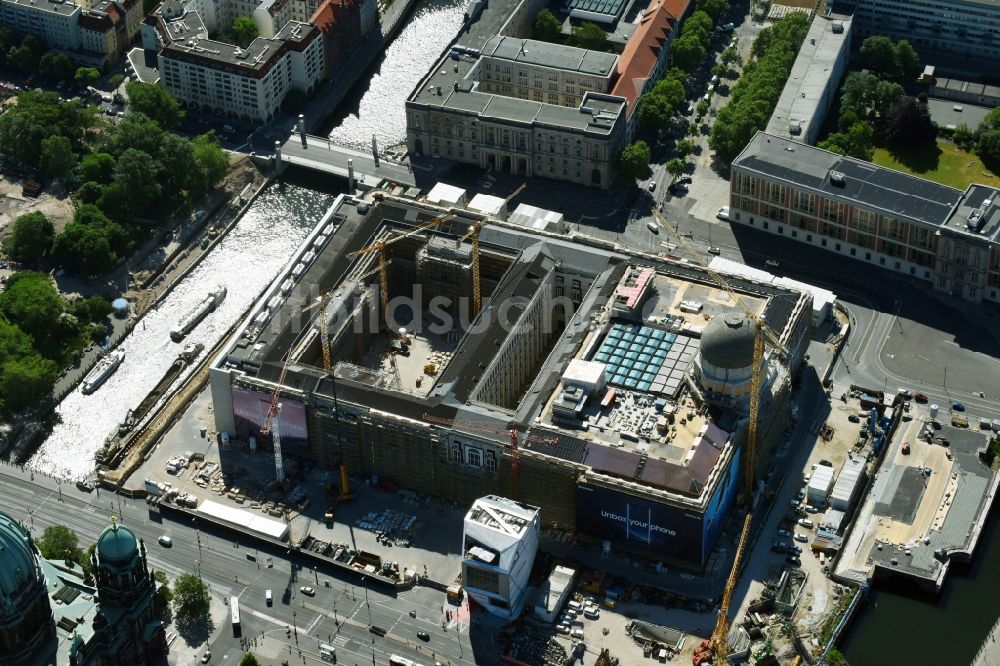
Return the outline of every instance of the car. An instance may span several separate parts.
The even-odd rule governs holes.
[[[767,259],[765,262],[765,266],[771,268],[776,268],[780,266],[780,262],[774,259]]]
[[[801,566],[801,559],[796,555],[790,554],[786,556],[786,562],[791,565],[796,567]]]
[[[670,186],[670,190],[674,192],[683,192],[685,193],[689,191],[689,187],[688,183],[679,181],[674,183]]]
[[[956,402],[952,404],[952,409],[955,411],[959,412],[963,412],[965,411],[965,407],[963,403],[959,402]]]
[[[905,400],[909,400],[913,398],[913,393],[909,389],[903,388],[898,388],[897,393],[901,398]]]
[[[655,222],[651,221],[646,224],[647,229],[654,234],[659,234],[659,227]]]
[[[960,112],[964,111],[963,110],[963,106],[958,104],[954,104],[956,105],[953,105],[953,111]]]
[[[782,553],[787,550],[787,543],[780,541],[774,541],[771,548],[772,552]]]
[[[795,540],[803,543],[807,543],[808,541],[808,536],[804,534],[800,533],[795,533],[794,538]]]
[[[716,246],[712,246],[708,248],[708,253],[717,256],[722,254],[721,248],[720,248]]]
[[[787,548],[787,553],[789,553],[797,555],[801,555],[802,549],[794,544],[790,544]]]
[[[418,631],[416,635],[421,640],[425,641],[425,642],[430,640],[430,637],[428,632],[424,631]]]
[[[822,466],[830,467],[834,467],[833,466],[832,462],[826,459],[821,459],[818,464]]]
[[[860,419],[858,415],[856,414],[851,414],[848,416],[848,420],[853,423],[859,423]]]
[[[80,480],[76,482],[77,488],[85,492],[91,492],[95,489],[95,485],[88,481],[84,480]]]
[[[730,220],[730,206],[724,206],[719,209],[717,214],[717,218],[723,220]]]
[[[790,505],[792,509],[797,509],[800,507],[801,503],[798,499],[794,499],[790,501]]]
[[[914,400],[919,403],[928,403],[928,397],[925,393],[918,392],[914,394]]]
[[[791,534],[788,529],[783,528],[779,528],[776,533],[780,536],[786,537],[791,536]]]
[[[796,499],[800,501],[804,499],[805,497],[805,491],[801,489],[797,492]]]
[[[172,547],[172,540],[170,536],[165,535],[161,535],[158,539],[158,543],[162,546],[167,548]]]
[[[570,626],[564,623],[560,623],[556,628],[557,632],[564,635],[568,635],[570,632]]]
[[[656,188],[656,182],[655,180],[651,180],[648,184],[647,188],[649,192],[654,192]]]
[[[809,529],[813,529],[814,525],[812,521],[806,518],[802,518],[798,520],[798,525],[805,528]]]
[[[713,75],[710,80],[710,85],[714,87],[715,86],[719,83],[719,79],[718,75]]]
[[[212,657],[212,655],[210,651],[206,651],[203,655],[201,659],[201,663],[206,664],[204,663],[209,663]]]
[[[309,586],[300,586],[300,592],[305,595],[311,597],[315,596],[316,591],[313,587]]]

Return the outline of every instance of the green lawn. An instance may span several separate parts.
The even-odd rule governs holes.
[[[969,184],[976,182],[1000,186],[1000,178],[988,171],[984,164],[976,155],[962,151],[950,142],[939,140],[935,146],[929,146],[911,150],[891,152],[884,148],[876,149],[873,160],[876,164],[919,176],[946,185],[965,190]]]

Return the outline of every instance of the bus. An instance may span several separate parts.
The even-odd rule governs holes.
[[[416,663],[409,659],[394,654],[390,656],[389,662],[389,666],[418,666]]]
[[[234,636],[239,636],[241,632],[241,625],[239,605],[239,598],[236,596],[232,596],[230,600],[231,617],[232,621],[233,633]]]
[[[336,662],[336,652],[335,647],[325,643],[320,645],[320,656],[323,661]]]

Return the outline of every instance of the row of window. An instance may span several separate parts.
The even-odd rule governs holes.
[[[483,468],[489,472],[497,472],[497,461],[496,452],[472,446],[466,446],[459,442],[453,442],[451,448],[451,462],[457,464],[464,464],[470,467],[479,468]]]

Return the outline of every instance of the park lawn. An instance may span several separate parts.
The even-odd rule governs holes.
[[[934,146],[927,146],[910,150],[890,152],[887,148],[877,148],[872,161],[879,165],[908,173],[949,186],[964,190],[973,182],[991,184],[1000,186],[1000,178],[988,171],[978,156],[961,150],[951,142],[939,140]]]

